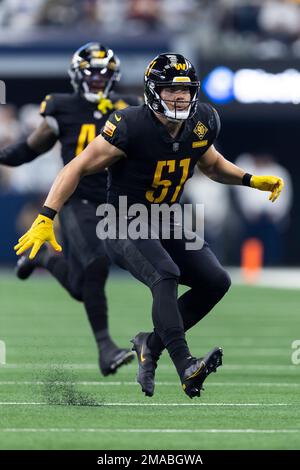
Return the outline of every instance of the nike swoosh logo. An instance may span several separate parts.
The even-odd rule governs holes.
[[[118,123],[122,118],[121,116],[115,115],[115,118]]]
[[[202,370],[205,366],[205,365],[204,361],[202,361],[199,368],[190,376],[186,379],[189,380],[198,376]]]
[[[37,225],[39,225],[43,223],[45,224],[45,220],[40,221]]]
[[[142,344],[142,350],[141,351],[140,358],[141,362],[144,362],[146,359],[143,354],[143,351],[144,347]]]

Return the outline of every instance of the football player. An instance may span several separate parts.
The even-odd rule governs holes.
[[[284,182],[276,176],[253,176],[226,160],[216,149],[214,143],[220,130],[220,121],[216,110],[208,104],[199,102],[199,81],[193,66],[186,58],[179,54],[170,53],[157,56],[147,67],[145,75],[145,105],[129,108],[112,113],[102,132],[77,158],[73,160],[60,172],[50,191],[43,208],[32,226],[15,247],[18,255],[31,248],[30,258],[34,257],[45,241],[55,243],[53,219],[84,176],[109,167],[108,202],[118,211],[120,196],[126,196],[128,205],[139,203],[150,209],[159,204],[171,205],[179,201],[186,180],[191,177],[196,165],[211,179],[223,184],[244,185],[271,192],[270,199],[276,201]],[[199,322],[220,300],[228,290],[231,282],[229,276],[205,242],[201,249],[188,250],[185,244],[190,235],[181,227],[181,235],[178,239],[178,223],[171,219],[171,231],[176,229],[176,237],[164,238],[159,231],[157,238],[135,237],[124,236],[124,219],[130,224],[130,213],[116,226],[112,216],[108,216],[108,227],[112,234],[104,243],[111,258],[150,288],[153,296],[152,316],[154,327],[152,332],[137,334],[132,341],[138,358],[139,366],[137,379],[146,395],[153,396],[155,370],[162,350],[166,348],[176,368],[184,391],[190,397],[199,396],[204,380],[222,364],[222,349],[217,346],[203,357],[197,358],[191,354],[184,333]],[[177,299],[177,284],[187,285],[190,289]]]
[[[111,339],[108,326],[107,305],[105,293],[105,285],[108,275],[110,262],[105,252],[103,244],[96,236],[96,224],[99,220],[96,216],[96,207],[106,201],[107,171],[104,169],[96,174],[83,178],[72,196],[65,203],[60,214],[60,222],[63,238],[66,243],[65,257],[58,257],[43,249],[34,261],[22,256],[18,263],[17,274],[20,279],[27,279],[37,266],[48,270],[75,299],[83,302],[99,349],[99,364],[101,372],[105,376],[116,371],[117,368],[131,361],[135,354],[127,349],[120,349]],[[131,96],[120,96],[113,92],[114,84],[120,80],[120,61],[112,50],[98,43],[88,43],[76,51],[72,59],[69,71],[74,93],[48,95],[42,103],[40,112],[45,119],[37,130],[32,133],[25,141],[0,150],[0,163],[11,166],[17,166],[31,161],[50,149],[58,140],[61,144],[61,154],[65,166],[85,148],[99,134],[109,114],[114,110],[120,110],[130,105],[139,104],[140,100]]]

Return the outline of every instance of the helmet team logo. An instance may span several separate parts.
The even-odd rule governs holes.
[[[200,140],[203,140],[204,137],[208,131],[208,129],[202,122],[198,121],[198,122],[194,129],[193,128],[193,132],[197,135]]]
[[[184,63],[174,63],[174,67],[179,71],[180,70],[184,70],[184,72],[187,68],[186,64]]]
[[[115,125],[108,120],[107,120],[104,127],[103,132],[109,136],[110,137],[112,137],[115,131],[116,127],[116,125]]]
[[[93,50],[92,53],[92,57],[97,58],[103,59],[105,56],[106,55],[104,50]]]

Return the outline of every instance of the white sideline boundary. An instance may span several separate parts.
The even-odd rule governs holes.
[[[227,267],[229,273],[232,279],[233,284],[240,285],[244,285],[256,287],[280,288],[287,289],[300,289],[300,268],[263,268],[256,281],[250,284],[245,282],[241,269],[232,267]]]
[[[292,267],[274,268],[263,268],[256,282],[250,284],[246,284],[239,267],[225,266],[225,269],[229,272],[234,285],[244,285],[258,287],[283,288],[284,289],[300,289],[300,269]],[[11,278],[15,279],[15,276],[13,275],[11,270],[4,269],[0,269],[0,277]],[[129,278],[131,277],[121,270],[112,277],[114,278]],[[46,275],[40,278],[36,277],[35,282],[42,282],[51,277]]]

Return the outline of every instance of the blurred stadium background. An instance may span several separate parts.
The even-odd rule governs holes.
[[[264,245],[264,261],[266,266],[300,265],[300,253],[298,243],[300,232],[300,220],[296,211],[300,201],[298,192],[294,190],[300,166],[298,129],[300,97],[300,3],[295,0],[188,0],[84,0],[80,1],[58,0],[11,1],[1,0],[0,5],[0,77],[6,84],[7,104],[0,107],[0,146],[4,146],[27,135],[39,124],[38,105],[47,93],[71,91],[67,71],[72,53],[81,45],[89,41],[98,40],[112,47],[121,59],[122,73],[121,90],[142,94],[143,72],[147,63],[159,52],[174,50],[184,54],[194,62],[201,78],[202,86],[201,99],[213,103],[221,115],[222,129],[218,142],[219,149],[232,161],[240,161],[250,172],[282,174],[286,181],[286,187],[279,201],[273,205],[267,202],[265,196],[244,188],[233,188],[195,181],[186,192],[186,198],[206,204],[206,235],[222,262],[228,265],[240,265],[241,244],[251,236],[260,239]],[[29,165],[15,169],[0,168],[0,210],[6,214],[0,237],[1,246],[10,247],[27,222],[27,215],[38,206],[60,166],[58,146],[49,154]],[[0,265],[14,263],[14,255],[11,249],[0,250]]]
[[[201,100],[211,102],[220,114],[222,127],[217,146],[230,161],[237,162],[251,173],[274,174],[284,177],[286,185],[279,200],[272,206],[265,195],[246,188],[231,188],[209,182],[197,174],[187,186],[183,200],[205,204],[206,237],[224,265],[239,268],[241,261],[256,268],[262,263],[267,268],[262,277],[267,286],[300,287],[299,264],[300,217],[298,212],[300,197],[297,187],[300,171],[299,132],[300,110],[300,0],[0,0],[0,79],[6,83],[6,105],[0,105],[0,148],[26,136],[40,123],[39,104],[47,93],[72,91],[67,72],[71,55],[82,44],[95,40],[110,46],[121,59],[122,77],[119,90],[141,94],[145,65],[159,52],[174,51],[183,53],[194,63],[201,79]],[[197,345],[198,334],[203,346],[210,347],[216,335],[227,348],[230,365],[220,383],[204,400],[270,401],[270,407],[253,414],[231,409],[214,412],[196,425],[214,429],[218,426],[279,429],[279,434],[263,439],[260,435],[223,438],[217,443],[209,436],[197,435],[197,446],[209,448],[299,448],[299,434],[280,434],[280,428],[296,428],[294,419],[300,407],[276,413],[274,402],[293,402],[297,388],[295,366],[291,366],[290,345],[299,330],[299,292],[237,288],[217,311],[225,310],[227,316],[220,321],[214,316],[204,321],[204,332],[194,333],[192,344]],[[27,289],[9,275],[16,260],[11,246],[30,224],[60,166],[59,145],[34,163],[15,169],[0,167],[0,267],[4,269],[0,281],[2,319],[0,325],[0,338],[10,342],[10,361],[16,363],[35,362],[38,350],[39,361],[96,362],[92,339],[79,305],[75,305],[48,276],[27,284]],[[141,330],[150,325],[150,315],[143,310],[150,308],[150,300],[133,281],[126,280],[121,305],[117,301],[122,282],[114,279],[109,290],[112,310],[125,309],[130,324],[111,316],[117,339],[126,342],[139,323]],[[34,390],[17,387],[17,381],[33,381],[31,367],[20,370],[15,367],[1,370],[9,384],[2,389],[2,400],[36,400]],[[40,448],[77,447],[79,442],[64,436],[58,444],[52,436],[38,436],[35,442],[24,434],[21,443],[12,435],[2,442],[2,448]],[[57,427],[62,417],[52,416],[52,421],[39,421],[39,415],[21,413],[18,419],[14,407],[6,415],[4,427]],[[141,410],[135,415],[119,408],[125,426],[145,427],[144,417],[147,412],[149,427],[171,426],[166,409],[161,409],[161,422],[155,421],[154,411]],[[194,442],[180,435],[167,441],[153,435],[153,441],[135,440],[137,448],[168,446],[172,448],[194,448]],[[133,448],[132,440],[109,435],[101,440],[83,438],[81,446],[99,448]],[[138,390],[124,385],[121,396],[117,388],[103,396],[109,401],[144,401]],[[187,401],[177,390],[166,397],[165,389],[160,389],[158,401]],[[66,341],[58,325],[67,327],[74,310],[74,335]],[[98,380],[96,363],[93,371],[79,367],[79,379]],[[187,418],[193,411],[178,414],[178,427],[189,429],[194,425]],[[121,427],[123,422],[114,423],[114,414],[106,414],[102,425]],[[47,298],[47,313],[41,318],[36,303]],[[70,412],[62,426],[76,427],[76,418]],[[261,387],[247,395],[243,382],[253,391],[257,380],[261,381]],[[133,294],[142,302],[131,309]],[[130,380],[134,380],[134,366],[129,366]],[[169,375],[165,370],[159,378],[167,382]],[[121,380],[128,380],[127,371],[121,370]],[[236,280],[240,277],[238,269],[232,271]],[[92,427],[91,421],[83,422],[82,427]],[[74,356],[71,352],[74,344],[79,345]],[[282,312],[289,316],[284,320],[279,316]],[[280,389],[282,379],[286,385]],[[24,355],[24,340],[27,350]]]

